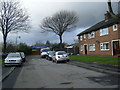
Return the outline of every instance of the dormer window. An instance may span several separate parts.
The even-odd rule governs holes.
[[[94,32],[90,32],[88,35],[89,40],[90,38],[94,38]]]
[[[116,31],[117,29],[117,24],[113,25],[113,31]]]

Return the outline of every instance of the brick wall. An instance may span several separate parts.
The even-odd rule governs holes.
[[[84,55],[85,54],[84,49],[84,44],[88,44],[87,45],[91,44],[95,44],[95,48],[96,50],[95,51],[91,51],[87,50],[87,55],[104,55],[111,56],[112,54],[112,40],[116,40],[120,39],[120,24],[118,24],[117,27],[117,31],[113,31],[113,26],[110,26],[108,29],[109,34],[108,35],[100,36],[100,30],[95,31],[95,37],[90,39],[88,39],[88,34],[85,34],[86,36],[85,40],[83,35],[82,39],[84,39],[82,41],[78,40],[79,42],[79,46],[82,45],[83,45],[83,51],[80,51],[80,54]],[[106,51],[101,51],[100,47],[100,43],[104,43],[102,42],[109,42],[109,47],[110,49]]]

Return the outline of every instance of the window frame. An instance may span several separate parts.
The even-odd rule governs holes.
[[[101,52],[102,51],[106,51],[110,50],[110,43],[108,42],[102,42],[104,43],[100,43],[100,47]],[[106,49],[102,48],[101,47],[103,47],[103,44],[105,44],[108,43],[108,49],[104,48]]]
[[[91,32],[89,33],[88,34],[88,39],[95,38],[95,32]],[[93,34],[93,37],[91,37],[91,34]]]
[[[86,39],[86,34],[84,34],[84,39]]]
[[[89,51],[95,51],[96,50],[95,45],[96,44],[89,44]],[[90,45],[93,45],[94,48],[92,50],[90,49]]]
[[[109,29],[107,28],[109,27],[100,29],[100,36],[108,35],[109,33]],[[104,31],[102,30],[107,30],[107,33],[103,34]]]
[[[83,36],[81,34],[80,36],[80,41],[82,41],[83,40]]]
[[[114,24],[113,27],[113,31],[117,31],[117,26],[118,28],[117,24]],[[116,25],[116,30],[115,28]]]

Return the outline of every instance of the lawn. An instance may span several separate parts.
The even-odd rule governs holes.
[[[75,55],[71,55],[70,58],[70,60],[77,60],[83,62],[93,63],[104,64],[118,66],[120,66],[120,57],[118,58],[119,57],[115,57],[101,56],[89,56]]]

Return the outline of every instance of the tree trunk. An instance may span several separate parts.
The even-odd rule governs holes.
[[[7,52],[6,51],[7,41],[6,43],[7,37],[8,36],[3,36],[4,41],[3,44],[3,53]]]
[[[60,42],[60,50],[62,50],[62,35],[59,36]]]

